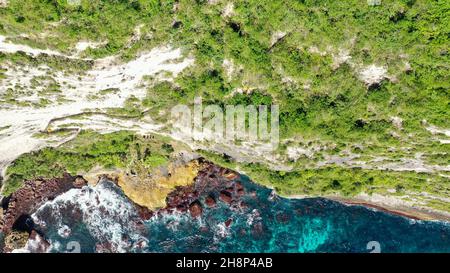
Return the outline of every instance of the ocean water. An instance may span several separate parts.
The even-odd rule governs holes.
[[[120,252],[295,252],[408,252],[450,252],[450,224],[436,221],[417,221],[358,206],[348,206],[332,201],[320,198],[302,199],[286,199],[274,195],[271,190],[256,184],[243,177],[242,182],[248,193],[254,191],[256,195],[247,194],[241,198],[247,205],[243,208],[230,207],[219,200],[215,208],[204,208],[202,217],[194,219],[187,213],[167,214],[156,216],[142,224],[136,224],[136,215],[121,190],[108,181],[102,181],[99,185],[82,190],[74,190],[59,197],[33,215],[46,237],[51,242],[54,252],[69,252],[73,251],[90,252],[101,251],[105,247]],[[91,199],[97,199],[97,204],[85,203]],[[230,218],[232,222],[228,226],[224,223]],[[114,219],[121,219],[117,224]],[[74,241],[78,248],[73,247]],[[77,206],[83,208],[78,211]]]

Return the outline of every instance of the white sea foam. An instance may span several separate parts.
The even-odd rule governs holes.
[[[226,227],[225,223],[220,223],[218,224],[217,224],[214,230],[214,234],[213,241],[216,243],[220,242],[220,240],[227,237],[230,233],[229,229]]]
[[[34,239],[29,239],[23,248],[15,249],[11,252],[14,253],[42,253],[50,251],[50,247],[44,240],[40,235],[36,234]]]
[[[257,209],[253,209],[251,213],[248,214],[246,223],[247,223],[248,226],[252,226],[255,221],[260,221],[261,219],[259,211]]]
[[[58,235],[59,235],[63,238],[68,238],[70,236],[71,230],[67,225],[62,225],[58,230]]]
[[[32,216],[34,221],[40,227],[53,226],[66,227],[66,222],[73,221],[76,216],[81,215],[79,221],[85,225],[91,235],[100,243],[104,243],[109,244],[111,249],[115,252],[121,252],[132,251],[132,242],[143,241],[147,239],[140,233],[137,225],[138,217],[135,207],[126,199],[115,185],[106,180],[102,180],[95,186],[86,186],[81,189],[73,189],[59,196],[52,201],[48,202],[39,208]],[[53,250],[60,251],[57,247],[52,240]],[[127,234],[130,240],[123,238],[123,234]],[[51,225],[46,222],[52,221]],[[67,215],[69,210],[71,215]]]

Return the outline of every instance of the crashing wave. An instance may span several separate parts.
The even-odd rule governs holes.
[[[116,252],[124,252],[131,251],[138,246],[146,245],[146,240],[143,233],[142,223],[133,204],[124,196],[122,191],[114,184],[107,180],[103,179],[95,186],[86,186],[81,189],[73,189],[59,196],[52,201],[48,202],[39,208],[32,216],[37,228],[43,230],[59,227],[57,231],[61,238],[70,238],[71,234],[71,227],[82,224],[86,227],[92,237],[98,242],[96,251],[101,250]],[[61,245],[51,240],[52,250],[57,251],[61,251]]]

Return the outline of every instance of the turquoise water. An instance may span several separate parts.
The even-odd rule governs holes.
[[[244,180],[244,187],[257,191],[257,198],[245,197],[245,201],[248,205],[248,209],[243,212],[230,210],[222,203],[218,208],[206,210],[201,221],[192,221],[190,217],[155,219],[146,224],[152,234],[149,238],[149,244],[148,251],[165,252],[318,252],[370,252],[372,248],[367,249],[369,241],[378,241],[381,252],[450,252],[450,225],[439,222],[416,221],[357,206],[346,206],[336,202],[320,198],[308,199],[289,199],[277,197],[271,199],[271,190],[265,188]],[[221,235],[220,224],[230,218],[234,220],[229,228],[224,229],[225,233]],[[171,228],[173,221],[177,222],[176,228]],[[252,225],[248,223],[253,219]],[[259,213],[259,217],[254,216]]]
[[[231,207],[218,200],[216,208],[204,208],[202,217],[194,220],[188,213],[172,215],[165,214],[145,222],[134,232],[132,223],[133,213],[130,214],[130,221],[125,221],[121,215],[122,225],[129,225],[125,228],[118,226],[100,226],[100,222],[104,223],[107,217],[116,217],[111,210],[102,216],[81,222],[74,220],[73,208],[54,206],[46,215],[48,221],[45,235],[55,247],[53,251],[66,251],[66,244],[71,241],[79,241],[82,252],[94,252],[97,244],[109,245],[113,239],[119,237],[127,241],[128,247],[124,247],[120,251],[139,252],[371,252],[370,244],[378,245],[381,252],[450,252],[450,227],[449,223],[417,221],[357,206],[346,206],[336,202],[320,198],[306,199],[287,199],[274,196],[270,190],[253,183],[244,177],[242,181],[247,193],[254,191],[255,195],[247,194],[242,197],[246,207]],[[62,223],[71,229],[70,236],[62,238],[50,223]],[[123,194],[110,182],[102,190],[109,190]],[[124,204],[117,204],[109,207],[116,207],[123,212]],[[136,247],[136,241],[146,242],[140,247]],[[232,218],[232,223],[227,227],[224,222]],[[57,221],[51,217],[63,217]]]

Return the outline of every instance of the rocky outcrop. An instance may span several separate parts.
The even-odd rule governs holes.
[[[157,211],[158,214],[167,213],[172,213],[176,211],[183,213],[189,211],[192,217],[199,217],[202,215],[204,208],[213,208],[219,205],[218,201],[227,206],[239,206],[244,203],[238,199],[246,192],[243,186],[239,181],[239,174],[229,169],[217,166],[210,162],[200,160],[203,167],[199,172],[192,185],[176,187],[175,190],[168,194],[166,201],[167,206]]]
[[[136,209],[137,215],[141,222],[150,219],[155,215],[170,214],[175,212],[187,214],[194,218],[201,218],[206,210],[225,206],[231,209],[245,208],[245,203],[239,199],[247,193],[240,181],[240,175],[229,169],[217,166],[212,163],[201,159],[192,161],[188,165],[190,182],[186,180],[180,185],[174,187],[166,196],[165,207],[153,210],[136,202],[128,196],[128,198]],[[7,242],[3,250],[9,252],[14,250],[19,251],[46,252],[50,245],[45,240],[45,228],[40,227],[38,222],[34,223],[30,215],[41,209],[43,204],[53,200],[73,188],[81,188],[87,184],[86,180],[81,177],[73,177],[67,174],[61,178],[26,181],[22,187],[10,196],[5,199],[3,206],[3,224],[0,229],[5,235]],[[68,211],[74,214],[72,221],[81,221],[81,214],[68,207]],[[47,211],[43,210],[40,214],[45,216],[46,221],[50,221],[51,210]],[[228,229],[232,224],[234,219],[230,218],[223,223]],[[178,173],[173,172],[168,179],[178,178]],[[109,180],[115,185],[120,186],[120,180]],[[112,248],[105,245],[98,247],[104,251]],[[98,203],[98,196],[92,199]],[[141,192],[141,194],[148,194],[148,192]],[[191,175],[196,172],[195,178]],[[56,224],[49,222],[51,226]],[[251,192],[247,192],[250,197]]]
[[[203,209],[201,203],[197,200],[193,202],[189,205],[189,210],[192,217],[198,217],[202,215]]]
[[[4,8],[8,6],[8,0],[0,0],[0,8]]]
[[[132,249],[136,249],[137,240],[145,240],[148,235],[143,219],[149,219],[151,215],[144,207],[141,211],[124,195],[122,190],[113,181],[103,178],[94,186],[89,185],[80,189],[74,189],[60,195],[53,200],[46,203],[33,213],[33,219],[35,222],[35,229],[45,236],[53,236],[48,233],[56,229],[58,234],[59,238],[70,238],[75,230],[77,230],[80,224],[86,229],[98,245],[97,250],[103,252],[128,252]],[[84,248],[83,244],[80,245],[81,248],[56,243],[52,246],[52,250],[59,251],[77,252]]]
[[[210,208],[212,208],[216,206],[216,201],[213,196],[209,196],[205,198],[205,204]]]
[[[4,213],[2,205],[2,201],[0,198],[0,232],[2,231],[3,225],[3,215]]]
[[[10,252],[16,249],[20,249],[25,247],[28,240],[29,236],[28,232],[24,231],[13,231],[6,235],[4,245],[4,252]]]
[[[148,220],[154,215],[153,211],[149,210],[147,207],[141,206],[133,202],[137,210],[139,217],[143,220]]]
[[[3,206],[4,211],[2,231],[7,234],[13,230],[31,231],[33,227],[29,216],[42,204],[73,188],[81,188],[87,184],[83,178],[79,177],[75,177],[65,174],[62,178],[48,179],[49,180],[41,179],[26,181],[22,187],[7,198]]]
[[[387,72],[387,68],[381,66],[373,65],[369,65],[371,66],[364,67],[359,73],[359,77],[365,84],[368,90],[372,90],[377,89],[380,87],[382,81],[388,78]]]
[[[144,176],[120,175],[117,181],[120,188],[124,191],[125,195],[135,203],[142,207],[146,207],[150,210],[156,210],[165,206],[167,202],[165,202],[167,195],[179,186],[187,186],[192,184],[201,167],[197,160],[194,160],[187,163],[176,164],[170,163],[165,169],[156,170],[149,176],[147,172]]]
[[[228,204],[231,204],[232,200],[232,196],[231,192],[230,192],[226,190],[222,190],[219,195],[219,199],[224,202]]]

